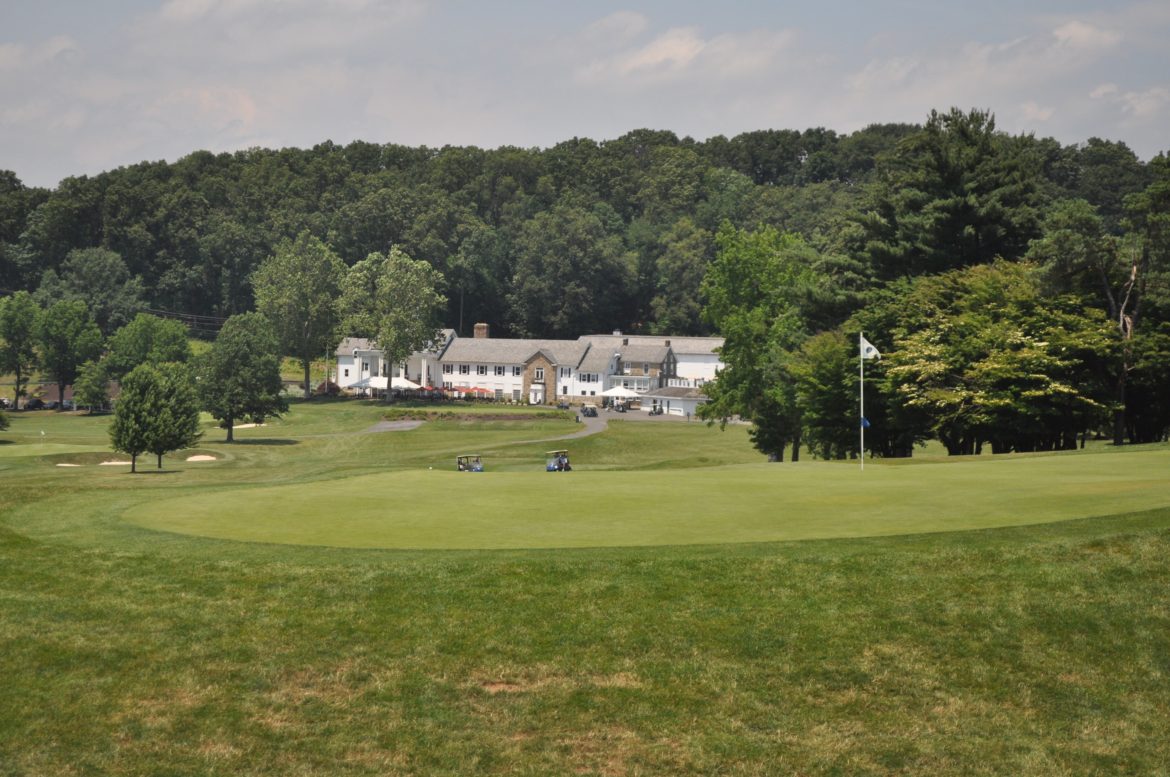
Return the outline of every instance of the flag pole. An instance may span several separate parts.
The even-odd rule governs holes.
[[[864,472],[864,461],[865,449],[864,442],[865,420],[864,409],[864,363],[865,359],[864,348],[864,340],[863,333],[859,331],[859,374],[860,378],[859,385],[859,398],[860,416],[859,420],[860,440],[859,458],[860,464],[860,470]]]

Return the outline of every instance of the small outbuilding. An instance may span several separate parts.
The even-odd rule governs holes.
[[[653,390],[642,395],[641,409],[645,411],[652,411],[657,408],[661,408],[661,414],[690,418],[694,417],[699,406],[710,400],[700,389],[691,387],[666,387]]]

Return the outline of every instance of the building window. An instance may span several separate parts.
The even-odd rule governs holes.
[[[502,365],[497,365],[494,369],[494,374],[497,376],[505,376],[506,372],[506,368]]]
[[[561,377],[566,379],[571,377],[571,368],[564,367],[560,369]]]
[[[470,374],[470,365],[466,364],[459,364],[459,374],[465,375]]]
[[[477,365],[477,375],[487,375],[488,373],[486,365]]]
[[[345,377],[349,377],[349,370],[350,369],[346,368],[344,370],[344,375]]]
[[[513,389],[512,396],[513,402],[519,402],[521,398],[521,389]]]
[[[561,393],[563,395],[567,396],[568,394],[568,387],[566,386],[562,386]]]
[[[441,371],[445,374],[453,374],[453,364],[444,364]]]
[[[501,389],[496,389],[494,397],[497,401],[502,401],[504,398],[504,391]]]
[[[544,381],[544,368],[539,367],[535,369],[534,378],[537,381]]]
[[[369,363],[363,360],[362,365],[362,371],[364,372],[368,372],[369,370]]]
[[[514,377],[518,377],[522,376],[523,370],[522,366],[513,366],[512,373]]]
[[[586,396],[587,392],[585,390],[581,390],[580,394],[582,395],[580,396]]]

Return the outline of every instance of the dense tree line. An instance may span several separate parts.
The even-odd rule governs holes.
[[[909,456],[917,442],[937,438],[952,455],[1067,449],[1106,431],[1115,443],[1165,441],[1170,430],[1170,160],[1162,154],[1147,164],[1126,164],[1096,141],[1084,147],[1091,165],[1072,172],[1053,145],[997,132],[987,112],[936,114],[877,163],[878,176],[840,231],[840,248],[818,246],[796,234],[726,225],[704,282],[707,319],[727,337],[724,353],[728,368],[709,392],[713,400],[702,412],[714,420],[737,415],[753,420],[753,438],[760,449],[778,458],[804,449],[829,459],[859,455],[856,423],[868,423],[867,454]],[[859,418],[857,333],[864,331],[888,357],[874,366],[866,397],[866,419]]]
[[[981,148],[936,148],[960,135],[932,118],[926,125],[878,125],[844,136],[825,130],[767,130],[697,141],[661,131],[638,130],[613,140],[572,139],[546,149],[400,146],[365,143],[215,154],[199,151],[173,163],[145,162],[94,176],[65,179],[54,191],[24,188],[12,173],[0,174],[0,288],[35,291],[45,285],[44,301],[74,294],[85,273],[105,277],[112,310],[96,318],[104,333],[120,323],[116,299],[169,310],[224,316],[255,309],[251,275],[280,244],[306,232],[328,245],[348,267],[394,246],[437,269],[446,279],[447,321],[456,327],[483,320],[502,333],[550,336],[562,331],[653,330],[700,334],[710,328],[698,315],[700,272],[713,257],[715,233],[724,221],[750,228],[763,224],[798,233],[821,251],[863,256],[875,277],[940,269],[1021,248],[1035,230],[1043,203],[1077,196],[1097,207],[1108,228],[1117,231],[1125,195],[1145,188],[1150,172],[1123,143],[1094,140],[1075,147],[1026,136],[1007,138],[976,124],[969,131],[976,142],[1006,147],[1004,155]],[[968,235],[947,232],[965,208],[982,209],[988,226]],[[958,182],[947,165],[962,165],[962,153],[980,154],[984,163]],[[865,222],[865,246],[854,245],[857,213],[869,213],[882,224]],[[998,234],[995,208],[1009,208],[1015,215],[1006,233]],[[938,203],[911,219],[894,216],[925,203]],[[124,265],[109,271],[109,255],[116,254]]]
[[[1094,139],[1075,145],[998,131],[989,111],[933,112],[923,124],[875,125],[845,136],[826,130],[765,130],[699,141],[662,131],[638,130],[605,142],[576,137],[546,149],[400,146],[365,143],[216,154],[198,151],[174,163],[146,162],[94,176],[65,179],[54,191],[24,187],[12,173],[0,173],[0,288],[30,291],[41,307],[85,301],[99,333],[107,337],[147,307],[226,317],[259,308],[274,323],[287,351],[304,360],[320,355],[340,324],[387,340],[406,325],[388,309],[354,307],[379,289],[391,294],[395,276],[425,278],[425,305],[446,305],[440,319],[463,332],[482,320],[504,335],[556,337],[608,330],[726,335],[728,370],[712,390],[712,415],[752,418],[758,446],[770,453],[805,446],[828,457],[857,455],[855,444],[833,424],[845,400],[828,389],[848,381],[830,368],[852,341],[846,334],[864,327],[890,358],[874,369],[872,453],[901,456],[927,435],[953,440],[956,453],[988,445],[998,450],[1059,446],[1105,423],[1116,441],[1161,439],[1166,435],[1165,383],[1170,184],[1165,155],[1144,163],[1122,142]],[[1076,394],[1055,419],[1032,419],[1046,430],[1020,439],[991,438],[985,430],[1009,416],[963,406],[950,427],[939,420],[951,408],[942,393],[971,387],[972,396],[1003,390],[1001,400]],[[934,328],[949,317],[1011,337],[1054,343],[1034,322],[1056,317],[1093,348],[1074,357],[999,343],[943,343]],[[1029,361],[1046,379],[1011,389],[991,379],[1003,361]],[[962,355],[949,377],[925,392],[926,346]],[[278,285],[292,271],[271,264],[296,260],[322,275],[304,299]],[[322,322],[293,334],[288,313],[317,305]],[[979,300],[980,288],[1003,280],[1005,301]],[[1006,309],[1003,317],[978,320],[980,303]],[[1105,340],[1088,335],[1097,318],[1110,323]]]

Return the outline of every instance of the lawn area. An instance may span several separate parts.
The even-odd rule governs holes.
[[[1041,456],[903,462],[760,464],[742,429],[618,421],[601,435],[568,442],[576,471],[559,475],[540,471],[549,439],[579,430],[570,417],[485,420],[454,416],[409,431],[373,432],[385,408],[354,401],[295,404],[284,420],[238,432],[234,446],[210,426],[198,449],[216,461],[186,462],[187,452],[139,475],[96,463],[109,457],[103,417],[18,412],[0,444],[0,774],[248,775],[1021,774],[1166,774],[1170,722],[1170,452],[1165,446]],[[453,456],[470,451],[486,455],[487,473],[455,473]]]

